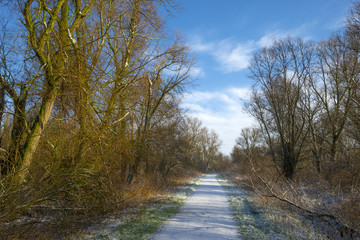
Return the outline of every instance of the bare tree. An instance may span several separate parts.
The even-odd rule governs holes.
[[[128,175],[127,182],[131,183],[134,174],[137,170],[139,164],[142,160],[143,154],[142,150],[144,145],[152,135],[151,133],[155,127],[158,124],[165,120],[162,114],[161,107],[166,103],[167,99],[177,92],[181,91],[186,83],[191,65],[191,61],[189,61],[187,49],[176,43],[164,52],[154,64],[152,69],[149,69],[147,73],[143,75],[137,83],[137,96],[140,98],[132,116],[136,124],[136,130],[135,137],[137,144],[135,144],[135,160]]]
[[[328,41],[320,43],[318,48],[319,70],[318,78],[313,78],[312,85],[318,101],[321,105],[323,112],[322,120],[326,125],[329,130],[329,138],[326,138],[325,141],[329,147],[328,150],[333,161],[337,159],[337,155],[339,151],[340,142],[352,108],[352,99],[354,98],[356,91],[356,86],[353,81],[357,74],[357,62],[344,44],[341,36],[336,36],[329,39]]]
[[[69,6],[69,2],[65,0],[47,3],[33,0],[23,1],[18,0],[18,4],[23,14],[23,22],[28,34],[29,46],[34,53],[44,72],[44,80],[41,91],[42,97],[40,107],[35,119],[31,126],[24,146],[23,155],[19,165],[19,169],[18,178],[21,183],[24,180],[39,142],[40,137],[49,119],[56,98],[58,94],[61,83],[66,76],[65,74],[68,60],[68,54],[73,35],[80,24],[90,11],[96,0],[91,0],[81,9],[76,12],[71,12]],[[37,14],[38,10],[40,14]]]
[[[217,159],[219,153],[219,149],[221,145],[221,142],[218,135],[213,130],[209,131],[208,129],[204,127],[202,133],[201,139],[202,155],[202,170],[206,172],[207,172],[215,167]]]
[[[281,147],[282,167],[287,178],[291,178],[294,173],[296,165],[300,159],[304,145],[308,132],[306,118],[303,113],[302,104],[303,100],[305,83],[309,80],[311,73],[311,65],[313,60],[314,48],[311,43],[307,43],[299,39],[294,39],[288,38],[284,40],[276,41],[272,47],[265,48],[254,55],[249,68],[251,72],[250,77],[256,81],[256,86],[260,86],[260,90],[254,89],[253,97],[250,106],[250,112],[259,122],[267,134],[268,142],[272,150],[274,137],[278,139]]]
[[[349,116],[351,123],[351,127],[348,131],[351,137],[355,139],[360,144],[360,116],[359,118],[360,110],[360,75],[360,65],[359,61],[360,51],[360,2],[358,1],[354,3],[354,4],[346,23],[345,42],[343,43],[353,57],[350,60],[354,62],[351,65],[354,71],[349,80],[352,81],[353,87],[356,89],[352,98],[352,109]]]
[[[261,131],[258,129],[254,128],[250,129],[251,128],[246,128],[241,130],[241,134],[239,138],[236,139],[236,145],[240,147],[244,153],[247,159],[248,158],[255,159],[254,155],[256,154],[257,148],[259,148],[261,144]]]
[[[24,57],[26,53],[26,43],[21,39],[15,37],[6,22],[2,27],[2,33],[0,39],[0,60],[0,75],[1,121],[4,114],[9,119],[11,119],[11,124],[3,127],[11,128],[11,132],[8,139],[1,139],[5,140],[1,146],[5,151],[6,148],[6,153],[0,165],[2,175],[6,175],[14,171],[19,163],[20,164],[23,152],[22,153],[22,148],[28,127],[28,122],[26,108],[31,108],[28,103],[28,94],[31,89],[31,84],[34,83],[37,73],[30,69],[38,67],[38,65],[31,60],[25,60]]]

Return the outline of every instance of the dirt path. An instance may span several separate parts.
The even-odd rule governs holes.
[[[188,240],[195,239],[238,239],[238,229],[231,215],[228,200],[225,192],[216,179],[216,174],[211,175],[205,175],[202,180],[201,184],[193,195],[188,200],[185,205],[181,208],[179,212],[162,227],[159,232],[154,235],[150,240],[175,239],[184,239]]]

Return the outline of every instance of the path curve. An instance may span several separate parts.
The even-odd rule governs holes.
[[[185,240],[197,239],[195,240],[202,239],[212,240],[219,239],[238,239],[238,229],[235,222],[232,218],[226,193],[222,187],[218,182],[215,174],[210,174],[202,177],[202,180],[200,185],[192,196],[187,201],[177,214],[166,223],[150,240],[187,239]]]

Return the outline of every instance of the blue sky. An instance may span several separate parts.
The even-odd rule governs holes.
[[[191,88],[184,96],[182,107],[189,111],[189,115],[199,118],[205,126],[216,131],[223,143],[221,150],[226,154],[230,153],[235,143],[235,139],[239,136],[242,128],[254,126],[254,120],[245,112],[242,101],[248,99],[252,82],[248,77],[247,65],[254,51],[266,46],[270,46],[274,39],[292,36],[317,41],[325,40],[334,32],[342,27],[352,4],[352,0],[173,0],[183,8],[171,17],[167,17],[167,27],[170,32],[180,31],[195,58],[195,64],[192,70],[192,79],[196,81],[196,86]],[[0,22],[4,13],[3,9],[0,9]]]
[[[175,14],[168,22],[168,30],[173,31],[180,31],[196,60],[192,73],[192,78],[196,80],[196,86],[184,95],[183,107],[188,110],[190,115],[199,118],[205,126],[216,131],[223,143],[221,150],[226,154],[230,153],[235,143],[235,139],[239,136],[242,128],[254,126],[254,120],[243,110],[243,100],[248,99],[252,82],[248,77],[247,67],[253,52],[266,46],[270,46],[273,40],[289,36],[298,37],[314,41],[326,40],[330,35],[342,27],[352,4],[352,0],[216,0],[179,0],[182,10]]]

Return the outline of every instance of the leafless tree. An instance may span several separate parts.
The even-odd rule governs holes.
[[[343,43],[342,36],[334,36],[327,41],[320,43],[318,48],[319,70],[318,77],[314,78],[312,85],[318,101],[321,105],[321,108],[323,112],[322,117],[323,124],[326,124],[328,131],[329,138],[324,140],[327,144],[330,155],[333,160],[337,159],[337,155],[339,151],[340,142],[352,108],[352,99],[354,98],[356,91],[356,86],[353,81],[357,74],[357,61]]]
[[[291,178],[294,173],[296,165],[301,157],[303,147],[308,134],[307,121],[304,115],[302,106],[305,93],[304,88],[311,75],[311,66],[313,60],[314,50],[313,44],[305,42],[300,39],[287,38],[287,39],[276,41],[273,46],[264,49],[256,53],[252,59],[251,64],[249,68],[251,72],[250,77],[255,80],[256,84],[254,88],[252,100],[250,104],[250,111],[260,124],[262,128],[266,133],[268,143],[275,157],[274,146],[274,141],[278,139],[281,149],[282,167],[286,177]]]

